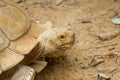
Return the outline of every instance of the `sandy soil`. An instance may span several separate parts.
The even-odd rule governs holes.
[[[99,73],[103,73],[105,75],[109,77],[113,80],[120,80],[120,66],[117,64],[120,62],[119,57],[116,64],[116,53],[120,54],[120,37],[119,33],[120,29],[120,25],[116,25],[111,22],[111,19],[116,17],[120,17],[120,0],[66,0],[61,3],[62,4],[56,5],[54,1],[50,0],[28,0],[24,1],[19,3],[17,3],[21,6],[22,6],[33,21],[40,21],[40,23],[44,23],[48,21],[50,21],[53,23],[54,27],[62,27],[71,26],[71,27],[76,34],[76,40],[75,44],[71,49],[66,51],[66,54],[63,60],[55,64],[49,64],[42,72],[38,74],[35,80],[110,80],[110,79],[96,79],[96,75]],[[106,40],[100,38],[102,37],[106,37],[104,38],[108,37],[106,36],[111,37]],[[99,63],[100,61],[100,64],[96,64]]]

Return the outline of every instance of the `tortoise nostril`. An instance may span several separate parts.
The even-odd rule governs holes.
[[[60,36],[61,40],[62,39],[66,37],[63,35]]]

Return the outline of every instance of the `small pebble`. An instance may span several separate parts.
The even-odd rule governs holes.
[[[85,17],[79,20],[81,23],[92,23],[93,21],[93,19],[92,18],[88,16],[89,17]]]
[[[116,24],[120,24],[120,18],[114,18],[113,20],[112,18],[112,23]]]

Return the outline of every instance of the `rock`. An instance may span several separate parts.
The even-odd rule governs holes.
[[[103,68],[100,67],[96,69],[100,72],[104,72],[103,73],[105,72],[110,73],[117,70],[117,68],[113,67],[101,67]]]
[[[113,20],[112,18],[112,23],[116,24],[120,24],[120,18],[114,18]]]
[[[56,5],[60,5],[64,0],[55,0]]]
[[[99,34],[98,35],[99,39],[105,41],[103,40],[108,40],[112,39],[116,37],[120,34],[120,31],[119,30],[115,30],[117,31],[103,33]]]
[[[89,66],[93,67],[99,64],[104,62],[104,59],[95,59],[91,60],[91,62],[89,64]]]
[[[96,80],[111,80],[109,79],[111,78],[106,75],[102,73],[98,73],[96,76]]]
[[[93,21],[92,17],[86,16],[88,17],[85,17],[79,20],[81,23],[92,23]]]

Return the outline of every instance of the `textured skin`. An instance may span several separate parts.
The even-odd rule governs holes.
[[[11,45],[11,42],[13,43],[17,43],[15,41],[20,37],[28,31],[30,27],[30,22],[23,11],[14,4],[9,2],[10,1],[4,0],[4,3],[6,3],[6,5],[3,5],[3,1],[0,1],[1,4],[0,9],[0,18],[1,16],[0,21],[0,58],[1,62],[0,63],[2,72],[3,71],[5,71],[13,67],[19,63],[19,62],[23,60],[24,56],[17,53],[17,51],[12,50],[8,47]],[[10,40],[15,40],[13,41]]]
[[[9,4],[11,3],[7,4],[6,6],[2,7],[0,7],[0,29],[4,34],[4,35],[8,36],[6,37],[10,39],[10,40],[14,40],[18,38],[24,34],[26,32],[27,32],[30,27],[30,22],[23,11],[15,5],[13,4]]]
[[[45,29],[40,27],[35,27],[37,26],[33,23],[34,24],[30,24],[30,22],[28,18],[24,12],[15,4],[12,2],[7,1],[9,0],[4,0],[6,4],[5,6],[0,5],[0,18],[1,16],[0,21],[0,65],[2,65],[2,67],[0,67],[1,71],[2,72],[10,69],[16,65],[21,62],[22,63],[28,64],[29,63],[38,55],[39,51],[37,51],[39,46],[37,45],[39,44],[37,40],[34,38],[36,37],[42,33]],[[25,55],[26,55],[26,59],[23,58],[25,57],[21,57]],[[1,1],[0,2],[2,5]],[[29,26],[31,25],[32,27]],[[33,54],[34,53],[36,54]],[[28,54],[30,55],[27,55]]]
[[[24,59],[24,55],[29,53],[36,47],[38,43],[34,38],[30,37],[27,33],[29,33],[30,26],[30,22],[28,18],[24,12],[15,4],[11,2],[7,1],[9,0],[3,0],[5,1],[0,1],[0,66],[1,64],[0,71],[1,69],[0,73],[3,73],[1,72],[6,71],[14,67],[15,66]],[[34,80],[35,73],[34,69],[30,68],[32,67],[22,66],[24,67],[20,67],[19,69],[12,78],[11,80]],[[2,80],[4,80],[5,77],[3,77]],[[23,34],[27,34],[26,36]]]
[[[75,40],[74,38],[74,34],[70,31],[68,29],[62,28],[51,28],[47,26],[51,26],[51,24],[49,22],[44,25],[42,25],[30,22],[25,14],[18,6],[13,3],[8,1],[9,0],[4,0],[6,4],[7,5],[2,6],[0,3],[0,18],[1,16],[0,23],[0,61],[0,65],[2,65],[0,68],[0,73],[4,72],[2,77],[0,75],[0,79],[5,80],[4,78],[9,75],[7,72],[7,71],[9,72],[10,71],[10,76],[13,72],[13,75],[15,71],[15,74],[12,79],[15,80],[34,80],[34,71],[31,67],[31,69],[27,69],[27,67],[20,67],[19,70],[13,71],[11,71],[11,69],[13,69],[17,66],[23,64],[21,65],[26,65],[30,64],[37,60],[46,55],[48,57],[58,57],[62,55],[63,54],[59,54],[55,53],[51,54],[51,52],[54,52],[63,50],[63,51],[71,47],[73,44]],[[37,70],[38,66],[34,65],[35,70],[39,72],[40,71],[45,67],[44,65],[40,68],[42,69],[38,69]],[[25,69],[26,69],[28,70],[26,72]],[[21,75],[18,77],[16,76]],[[41,66],[40,64],[39,66]],[[23,72],[25,71],[25,73]]]
[[[12,75],[14,76],[10,79],[13,80],[34,80],[35,74],[34,68],[33,70],[31,67],[25,66],[23,66],[19,68],[15,74],[16,75]]]

